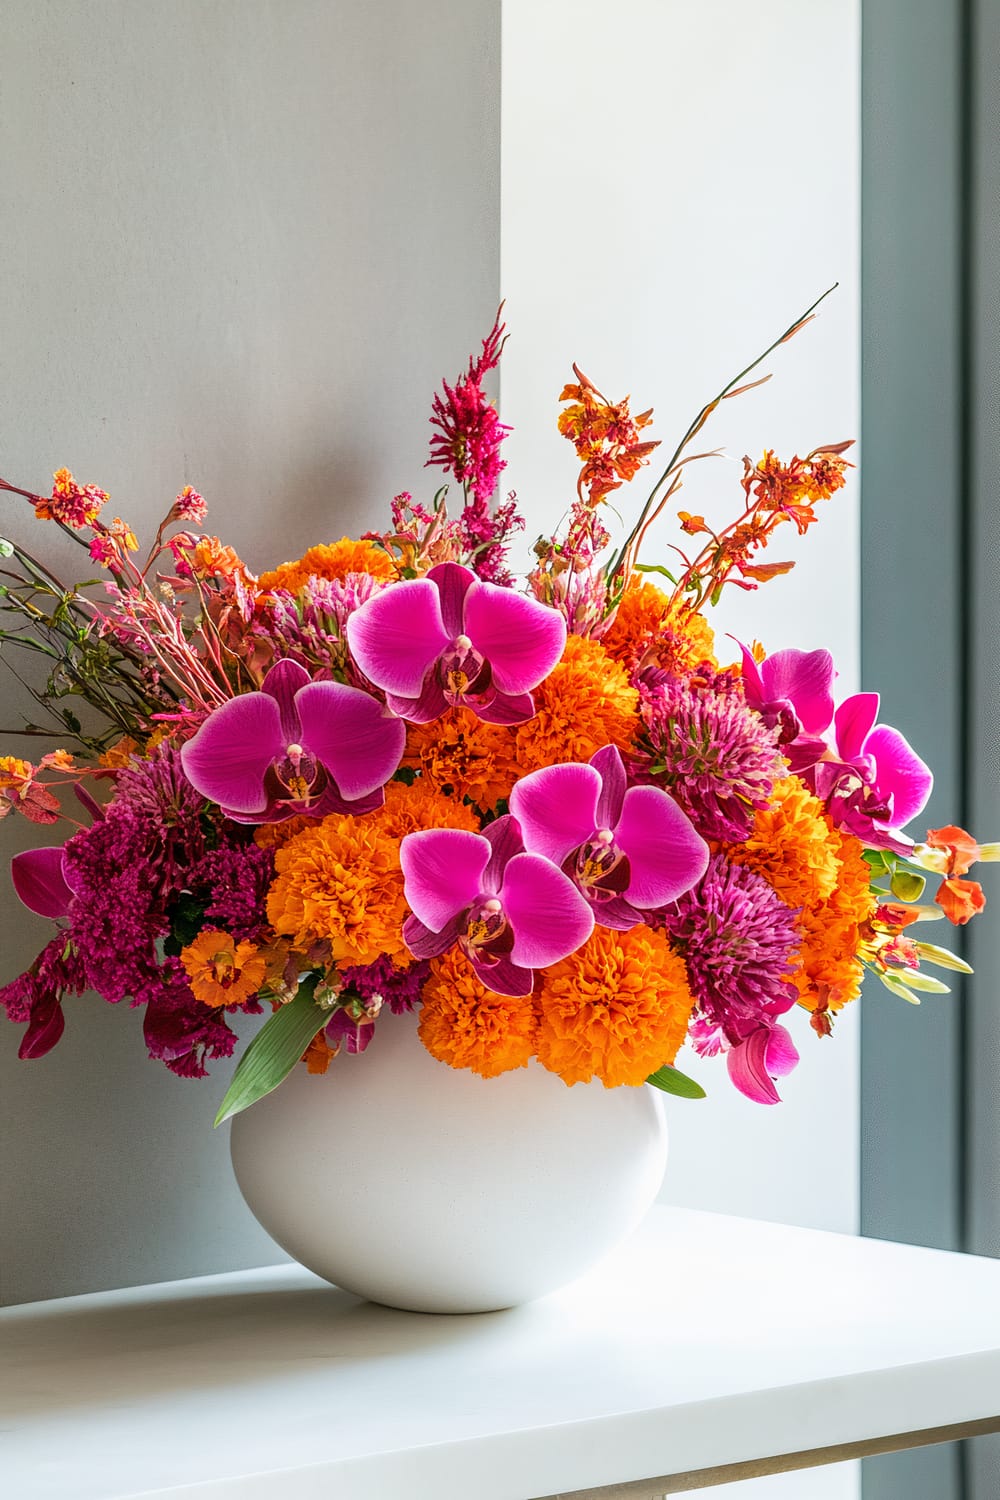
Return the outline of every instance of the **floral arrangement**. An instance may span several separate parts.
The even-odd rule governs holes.
[[[620,545],[612,546],[608,499],[652,461],[651,414],[608,399],[577,369],[562,394],[559,427],[581,460],[577,494],[557,535],[538,540],[528,578],[517,584],[508,567],[509,542],[523,526],[513,494],[496,504],[507,429],[483,388],[505,344],[501,316],[462,376],[434,398],[430,460],[462,489],[453,515],[446,485],[426,507],[406,492],[393,499],[389,529],[319,545],[255,578],[232,547],[202,530],[207,504],[190,485],[177,494],[144,559],[128,522],[106,518],[107,493],[60,468],[48,496],[0,484],[82,545],[100,577],[68,586],[14,539],[0,540],[0,645],[8,667],[18,647],[46,670],[25,681],[49,719],[10,732],[63,740],[37,760],[0,757],[0,813],[72,828],[63,842],[14,856],[12,882],[23,904],[57,924],[32,968],[0,989],[9,1020],[26,1025],[19,1055],[36,1059],[58,1043],[72,999],[88,991],[142,1008],[148,1053],[185,1078],[235,1051],[234,1013],[270,1013],[244,1052],[218,1118],[228,1117],[275,1087],[298,1061],[320,1074],[338,1052],[362,1053],[394,1015],[419,1008],[419,1035],[434,1058],[490,1078],[534,1059],[563,1079],[703,1094],[674,1064],[683,1045],[725,1059],[734,1085],[765,1104],[799,1059],[787,1015],[800,1006],[823,1038],[869,974],[906,1001],[947,988],[925,968],[968,969],[946,948],[914,938],[912,924],[939,917],[961,925],[985,904],[969,867],[1000,852],[951,826],[915,842],[902,831],[926,806],[932,774],[897,730],[879,723],[876,693],[835,700],[835,664],[826,649],[734,647],[726,664],[705,616],[728,585],[752,591],[793,564],[761,557],[782,526],[804,535],[847,479],[846,442],[783,460],[770,450],[744,464],[737,516],[721,530],[683,509],[674,568],[640,561],[648,527],[676,498],[695,438],[718,405],[758,384],[746,376],[811,318],[813,308],[695,417]],[[940,878],[932,903],[922,901],[928,874]]]

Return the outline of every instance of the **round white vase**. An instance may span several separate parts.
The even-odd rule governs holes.
[[[536,1062],[491,1080],[440,1063],[428,1054],[417,1036],[417,1016],[384,1014],[364,1056],[338,1055],[325,1076],[311,1076],[299,1065],[279,1088],[233,1120],[231,1146],[236,1177],[247,1204],[266,1231],[301,1264],[348,1291],[397,1308],[434,1313],[484,1312],[517,1305],[571,1282],[634,1231],[657,1195],[667,1162],[667,1133],[661,1097],[650,1086],[607,1089],[599,1082],[568,1087]]]

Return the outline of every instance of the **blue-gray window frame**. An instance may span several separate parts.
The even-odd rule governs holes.
[[[864,686],[882,691],[884,720],[898,726],[936,768],[937,781],[928,816],[931,826],[956,821],[985,838],[1000,836],[1000,395],[1000,0],[862,0],[862,642]],[[1000,1256],[1000,902],[1000,869],[990,865],[981,875],[993,904],[990,916],[961,934],[961,947],[977,971],[950,999],[928,1000],[913,1016],[869,987],[862,1014],[862,1229],[865,1234]],[[983,1440],[865,1462],[864,1500],[995,1500],[1000,1494],[1000,1439]]]

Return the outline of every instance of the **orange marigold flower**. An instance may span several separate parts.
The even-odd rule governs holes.
[[[600,641],[612,657],[634,672],[640,665],[652,664],[675,674],[689,672],[705,660],[715,665],[713,631],[701,614],[693,610],[684,602],[675,603],[657,587],[633,575],[619,604],[611,625]]]
[[[260,825],[255,828],[253,836],[256,844],[262,848],[276,848],[281,847],[302,830],[315,826],[315,819],[304,815],[300,815],[278,822]]]
[[[276,876],[267,899],[268,918],[276,933],[289,937],[296,948],[307,948],[316,941],[328,941],[333,959],[340,965],[366,965],[384,954],[403,968],[410,964],[410,955],[403,942],[401,929],[406,912],[398,842],[387,834],[376,818],[334,814],[296,834],[276,851]]]
[[[507,778],[508,787],[522,774],[559,762],[584,762],[605,745],[612,744],[626,752],[632,751],[640,730],[639,694],[631,685],[624,665],[613,660],[601,642],[570,634],[560,661],[533,694],[536,716],[518,727],[484,726],[491,734],[498,773]]]
[[[796,919],[804,937],[799,957],[800,967],[789,977],[799,990],[800,1003],[808,1009],[818,1011],[837,1010],[859,996],[864,971],[858,957],[863,928],[869,923],[877,903],[870,889],[871,870],[863,858],[862,847],[856,838],[831,827],[839,868],[836,887],[829,897],[815,905],[804,908]]]
[[[598,1078],[608,1087],[639,1085],[660,1066],[672,1063],[685,1038],[694,1003],[684,962],[663,933],[639,925],[624,933],[597,926],[588,941],[573,955],[543,971],[538,1000],[540,1015],[537,1049],[539,1060],[568,1084]]]
[[[454,948],[431,962],[430,975],[424,985],[418,1035],[431,1056],[456,1068],[468,1068],[487,1079],[526,1065],[533,1054],[537,1020],[531,997],[511,998],[487,991],[476,976],[467,958]]]
[[[983,910],[986,904],[986,897],[979,882],[951,877],[943,881],[935,897],[936,902],[953,925],[964,925],[974,916]]]
[[[751,834],[743,843],[727,847],[726,853],[733,861],[747,866],[767,880],[781,900],[791,907],[811,908],[828,899],[835,892],[840,872],[839,841],[826,816],[822,804],[797,777],[788,777],[775,784],[770,805],[756,813]]]
[[[200,536],[193,547],[185,548],[185,556],[195,575],[200,578],[232,577],[245,584],[255,582],[254,578],[233,548],[223,543],[216,536]]]
[[[439,791],[451,791],[455,802],[467,797],[484,811],[492,809],[499,800],[508,796],[515,777],[511,775],[509,756],[501,750],[502,740],[494,726],[486,724],[466,708],[452,707],[433,723],[408,725],[404,765],[420,770],[421,778]]]
[[[387,835],[398,844],[408,833],[431,828],[457,828],[473,832],[480,832],[480,821],[473,810],[455,797],[445,795],[433,785],[418,779],[411,785],[395,781],[385,787],[385,802],[383,808],[370,815]]]
[[[397,577],[396,565],[386,551],[367,541],[353,539],[345,536],[336,543],[314,545],[298,560],[284,563],[260,576],[259,583],[262,589],[280,588],[296,593],[311,576],[341,580],[349,573],[364,573],[380,579],[391,580]]]
[[[264,985],[267,969],[266,960],[254,944],[245,941],[237,943],[229,933],[220,930],[206,929],[181,951],[180,960],[187,974],[192,992],[199,1001],[213,1007],[243,1004],[255,996]]]

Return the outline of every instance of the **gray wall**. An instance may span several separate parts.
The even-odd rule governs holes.
[[[429,396],[443,373],[454,376],[491,321],[499,293],[499,0],[4,0],[0,27],[0,474],[35,489],[62,463],[112,492],[113,508],[149,532],[181,485],[191,481],[210,501],[210,528],[237,541],[251,566],[296,555],[307,543],[374,525],[397,490],[431,491],[424,470]],[[231,1064],[209,1084],[178,1080],[144,1057],[139,1014],[87,997],[71,1005],[64,1041],[43,1061],[17,1062],[18,1027],[0,1026],[0,1271],[3,1300],[12,1302],[266,1263],[282,1257],[249,1217],[230,1179],[226,1134],[210,1127]],[[47,926],[18,909],[9,889],[0,904],[3,979],[21,971],[47,937]],[[70,545],[36,527],[31,540],[68,566],[79,566]],[[32,832],[8,820],[2,826],[2,864]],[[3,724],[11,724],[21,701],[3,676]]]

